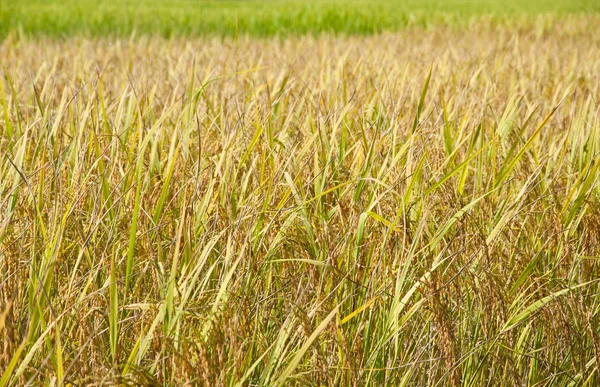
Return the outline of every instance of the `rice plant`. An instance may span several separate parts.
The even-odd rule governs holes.
[[[214,38],[209,36],[166,39],[145,35],[120,38],[73,36],[60,39],[12,33],[0,45],[0,385],[30,385],[383,386],[515,386],[594,386],[599,383],[600,141],[600,36],[595,15],[566,17],[561,25],[544,18],[515,29],[485,21],[460,29],[441,25],[431,29],[413,28],[378,35]]]

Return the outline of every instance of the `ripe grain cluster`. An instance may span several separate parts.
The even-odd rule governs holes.
[[[442,27],[366,37],[320,37],[216,39],[102,38],[33,39],[10,37],[0,48],[0,385],[137,384],[229,386],[327,385],[332,386],[548,385],[593,386],[600,383],[600,267],[600,39],[592,16],[554,25],[512,30],[487,24],[458,30]]]

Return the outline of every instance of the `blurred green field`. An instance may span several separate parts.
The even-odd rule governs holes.
[[[494,23],[507,23],[518,26],[541,19],[553,19],[567,14],[582,13],[595,13],[600,11],[600,2],[595,0],[509,0],[505,1],[489,0],[406,0],[402,1],[386,0],[366,1],[362,0],[346,1],[333,0],[319,1],[265,1],[171,0],[130,0],[126,1],[110,0],[97,1],[85,0],[19,0],[0,2],[0,38],[12,34],[21,34],[27,36],[128,36],[132,34],[170,36],[199,36],[206,35],[229,36],[245,35],[252,36],[296,35],[328,33],[343,34],[368,34],[399,30],[413,26],[427,28],[438,25],[464,26],[481,19]]]

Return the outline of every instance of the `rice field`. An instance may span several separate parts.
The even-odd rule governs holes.
[[[236,38],[245,36],[262,37],[282,37],[326,34],[346,35],[369,35],[377,33],[402,31],[407,28],[434,29],[440,26],[462,29],[482,21],[515,29],[553,22],[563,24],[562,19],[600,13],[600,2],[595,0],[337,0],[3,0],[0,4],[0,38],[8,35],[63,38],[78,35],[94,38],[143,36],[176,37],[197,37],[212,36]]]
[[[104,35],[88,30],[10,29],[0,46],[0,386],[164,385],[168,386],[597,386],[600,381],[600,54],[599,16],[593,12],[552,14],[541,12],[502,20],[473,15],[458,24],[411,25],[368,34],[361,30],[285,34],[281,31],[233,34],[216,31],[173,34],[152,33]]]

